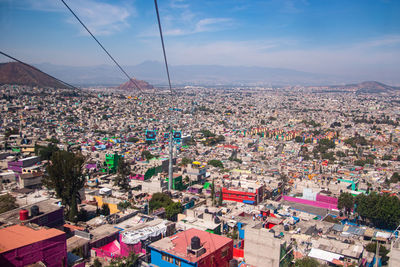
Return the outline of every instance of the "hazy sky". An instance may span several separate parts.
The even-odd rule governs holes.
[[[391,77],[400,76],[400,0],[234,0],[159,0],[159,9],[165,35],[165,40],[168,58],[171,65],[186,64],[210,64],[278,67],[314,72],[340,74],[369,74]],[[59,0],[0,0],[0,46],[1,50],[29,63],[39,63],[46,62],[63,65],[85,66],[112,63]],[[65,0],[122,65],[135,65],[147,60],[162,61],[162,55],[153,0],[118,1],[114,0]]]

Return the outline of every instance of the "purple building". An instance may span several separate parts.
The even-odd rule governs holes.
[[[13,171],[17,173],[17,176],[22,173],[22,169],[25,168],[30,167],[39,162],[40,162],[40,157],[36,156],[31,156],[33,157],[30,157],[22,159],[15,161],[8,162],[8,169]]]
[[[42,228],[38,229],[33,229],[23,225],[14,225],[1,229],[0,230],[0,266],[8,267],[9,266],[24,266],[42,262],[45,266],[53,267],[60,266],[67,266],[67,257],[66,234],[60,230],[54,229],[46,229]]]

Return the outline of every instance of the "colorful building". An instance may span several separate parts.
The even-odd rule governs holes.
[[[52,267],[61,266],[67,266],[67,255],[66,234],[59,230],[53,228],[49,229],[42,228],[36,229],[21,225],[13,225],[0,230],[0,266],[25,266],[41,262],[46,266]]]
[[[228,266],[230,261],[233,257],[233,241],[232,239],[192,228],[169,237],[164,238],[156,242],[152,243],[149,247],[151,251],[151,264],[155,266],[172,267],[180,266],[185,267],[191,266],[202,267],[207,267]]]
[[[178,190],[180,191],[186,189],[183,184],[182,177],[182,175],[178,175],[174,174],[173,176],[172,187],[173,190]],[[168,185],[169,179],[169,178],[166,178],[166,182]]]
[[[256,205],[263,200],[264,191],[264,187],[261,185],[254,184],[254,185],[246,187],[238,187],[222,188],[222,194],[223,200],[228,201],[233,201],[248,204]]]
[[[118,203],[112,203],[111,199],[104,198],[100,196],[95,196],[93,197],[97,204],[97,206],[100,210],[102,208],[103,204],[105,204],[109,207],[110,213],[111,214],[117,213],[121,211],[118,208]]]
[[[117,171],[118,163],[121,156],[116,153],[114,154],[106,154],[105,159],[104,166],[106,167],[102,169],[103,172],[114,173]]]

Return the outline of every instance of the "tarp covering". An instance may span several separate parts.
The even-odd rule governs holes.
[[[161,234],[165,234],[167,230],[167,226],[163,223],[162,223],[155,226],[152,226],[140,229],[133,231],[129,231],[122,233],[122,242],[126,244],[136,244],[141,241],[143,241],[149,238],[150,237],[155,237]]]
[[[342,255],[326,251],[314,248],[313,247],[308,255],[310,257],[315,258],[326,261],[331,262],[333,262],[334,259],[339,260],[340,260],[341,257],[343,257]]]

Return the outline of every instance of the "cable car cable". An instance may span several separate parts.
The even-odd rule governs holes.
[[[172,95],[174,93],[171,86],[170,76],[169,71],[166,54],[164,42],[163,37],[161,24],[158,7],[157,0],[154,0],[157,17],[159,30],[160,34],[161,41],[163,52],[164,60],[167,74],[169,86],[169,88]]]
[[[133,82],[135,86],[139,91],[143,92],[143,91],[138,85],[135,81],[135,80],[130,77],[127,73],[108,51],[105,48],[100,42],[92,33],[86,26],[79,18],[69,6],[68,6],[64,0],[61,0],[63,3],[74,16],[79,22],[93,38],[98,44],[105,52],[118,67],[125,75],[128,79],[128,80]]]

